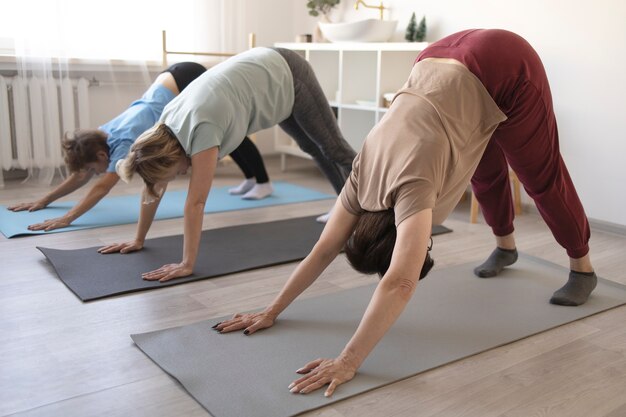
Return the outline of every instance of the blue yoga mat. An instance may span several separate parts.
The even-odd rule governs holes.
[[[96,206],[79,218],[69,227],[55,230],[48,232],[27,230],[27,226],[64,215],[77,202],[67,202],[53,203],[45,209],[33,212],[11,212],[4,206],[0,206],[0,231],[8,238],[19,236],[72,231],[75,230],[133,223],[137,222],[140,208],[140,195],[108,197],[102,200]],[[261,200],[244,200],[237,196],[228,195],[228,187],[217,187],[211,189],[204,212],[209,213],[247,209],[335,198],[335,196],[320,192],[307,188],[283,182],[273,182],[274,192],[271,196]],[[155,220],[182,217],[187,191],[183,190],[167,192],[160,203]]]

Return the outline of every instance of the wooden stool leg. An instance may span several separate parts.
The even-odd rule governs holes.
[[[514,206],[514,211],[516,215],[520,215],[522,212],[522,206],[520,188],[520,183],[518,177],[512,170],[510,173],[510,177],[513,184]]]
[[[514,211],[516,215],[520,215],[522,212],[522,208],[520,187],[520,183],[518,178],[516,174],[512,171],[510,171],[510,179],[512,183],[513,189]],[[477,200],[473,192],[471,194],[470,223],[477,223],[477,219],[479,210],[479,205]]]
[[[479,210],[479,205],[477,200],[473,192],[471,194],[471,198],[470,219],[470,223],[477,223],[478,212]]]

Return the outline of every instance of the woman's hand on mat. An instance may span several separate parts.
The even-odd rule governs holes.
[[[64,217],[58,217],[60,218],[48,219],[43,222],[27,226],[30,231],[38,231],[40,230],[49,231],[70,226],[71,220]]]
[[[177,264],[169,264],[165,265],[158,269],[142,274],[142,278],[145,280],[154,281],[159,280],[157,281],[164,282],[176,278],[184,277],[192,274],[194,268],[183,263]]]
[[[116,253],[118,252],[123,254],[132,252],[140,250],[143,248],[143,243],[137,240],[132,241],[119,244],[115,243],[98,249],[98,252],[102,254]]]
[[[246,336],[254,333],[259,330],[271,327],[275,321],[275,317],[267,312],[257,312],[259,313],[235,314],[232,319],[217,324],[212,328],[221,333],[226,333],[243,329]]]
[[[8,210],[14,211],[15,212],[27,210],[30,212],[39,210],[44,208],[48,205],[46,203],[39,201],[34,202],[24,203],[19,203],[8,207]]]
[[[317,390],[328,384],[329,385],[324,395],[329,398],[334,392],[337,386],[350,380],[356,375],[356,368],[348,363],[347,361],[340,358],[335,359],[318,359],[307,364],[295,372],[306,375],[296,380],[289,385],[290,392],[304,394]]]

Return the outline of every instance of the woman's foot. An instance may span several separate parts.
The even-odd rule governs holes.
[[[240,184],[236,187],[228,189],[229,194],[234,195],[242,195],[246,193],[252,189],[256,184],[256,180],[253,178],[248,178],[250,179],[246,179]]]
[[[555,292],[550,300],[550,303],[565,306],[577,306],[585,303],[593,290],[597,284],[597,277],[595,272],[579,272],[570,270],[568,282],[564,286]]]
[[[321,223],[327,223],[330,218],[331,214],[332,214],[332,210],[329,212],[319,216],[316,218],[316,222]]]
[[[242,197],[242,199],[251,200],[258,200],[263,199],[269,196],[273,193],[273,187],[270,182],[266,182],[268,183],[256,184],[246,193]]]
[[[493,277],[497,275],[507,266],[511,265],[517,261],[518,257],[518,253],[516,249],[505,249],[497,247],[485,262],[474,269],[474,273],[479,277],[484,278]]]

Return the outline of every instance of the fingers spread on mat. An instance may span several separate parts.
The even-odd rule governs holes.
[[[156,281],[165,282],[172,279],[187,276],[192,274],[192,268],[183,263],[179,263],[177,264],[169,264],[165,265],[158,269],[148,272],[142,274],[142,279],[150,281]]]
[[[266,312],[257,312],[259,313],[235,314],[232,319],[218,323],[212,328],[221,333],[226,333],[244,329],[244,334],[249,335],[259,330],[271,327],[274,323],[275,317]]]
[[[304,394],[317,390],[328,384],[329,386],[324,394],[327,398],[332,395],[337,386],[350,380],[354,377],[356,370],[346,362],[336,357],[336,359],[318,359],[307,364],[295,372],[306,375],[296,380],[289,385],[290,392]]]

